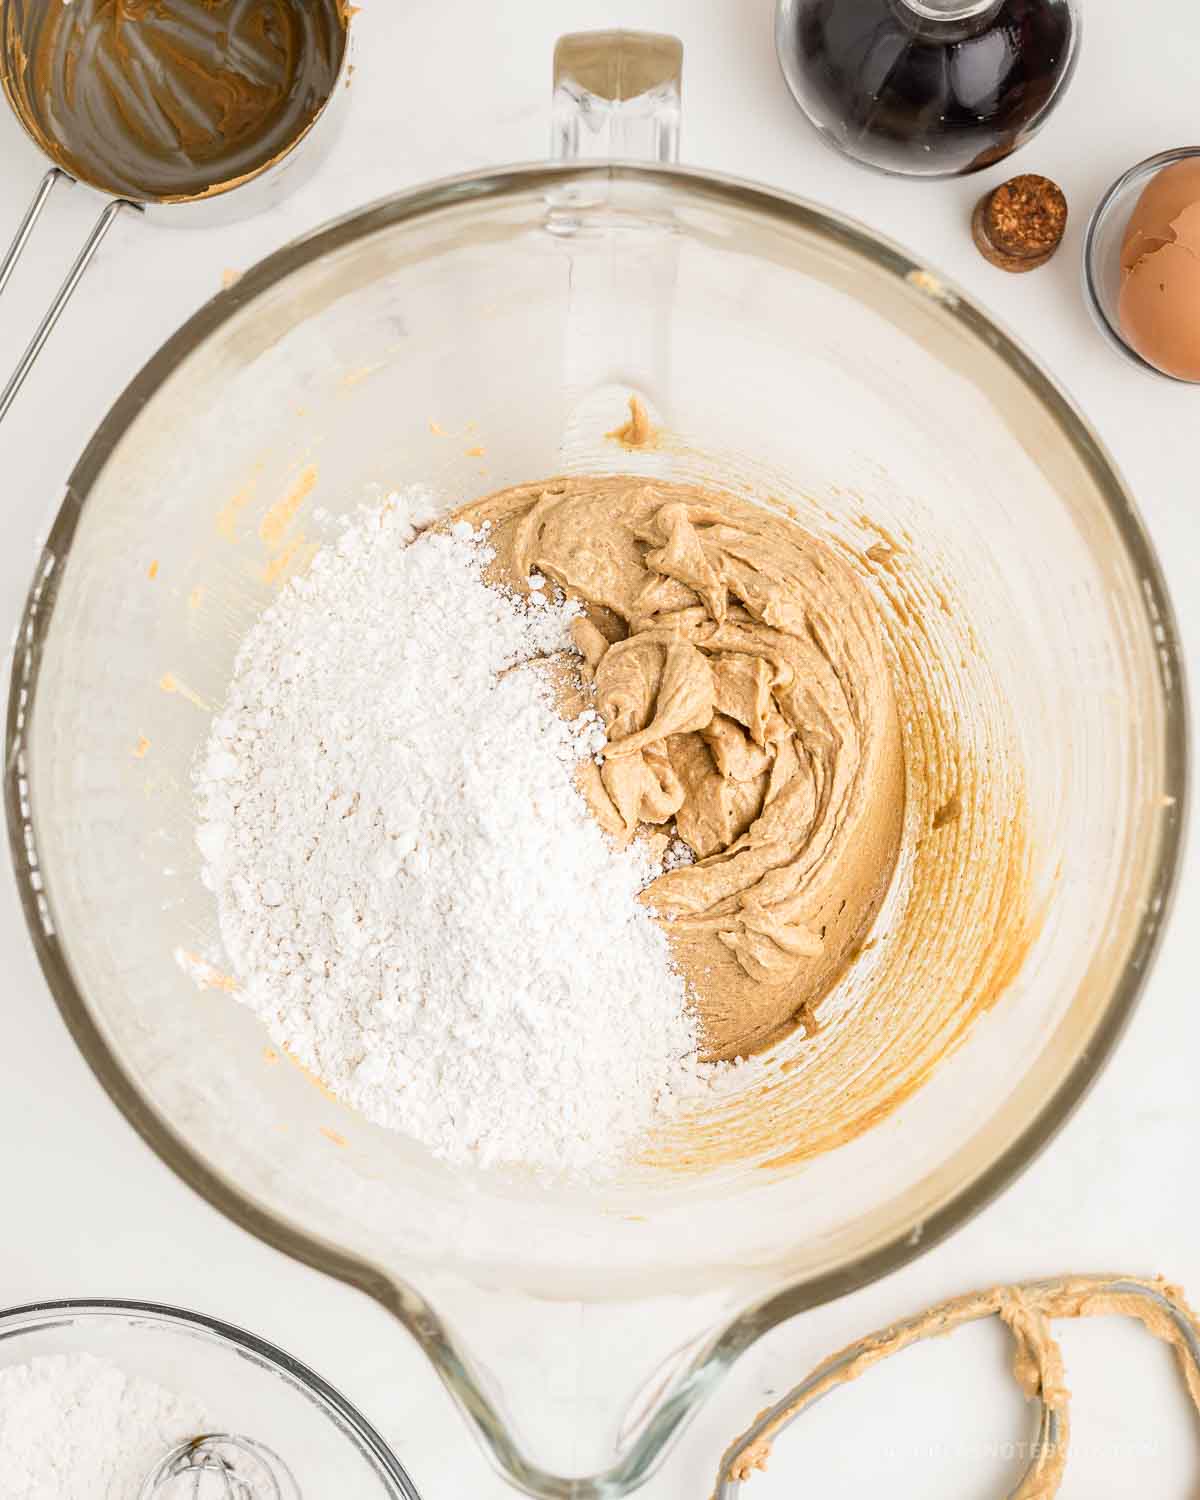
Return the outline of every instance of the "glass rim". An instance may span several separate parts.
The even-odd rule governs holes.
[[[101,1317],[125,1317],[165,1328],[180,1327],[199,1331],[239,1352],[253,1356],[274,1373],[293,1381],[349,1430],[369,1458],[406,1500],[420,1500],[419,1494],[394,1452],[374,1426],[343,1394],[309,1366],[270,1341],[243,1328],[198,1312],[171,1305],[133,1299],[82,1298],[49,1300],[0,1308],[0,1350],[7,1339],[68,1320],[77,1321]]]
[[[1157,685],[1163,724],[1161,780],[1175,814],[1160,819],[1140,915],[1125,963],[1087,1042],[1054,1089],[1004,1148],[925,1217],[916,1238],[906,1229],[835,1267],[800,1277],[736,1315],[703,1347],[686,1374],[689,1393],[658,1411],[617,1466],[589,1480],[563,1481],[527,1460],[449,1329],[413,1283],[300,1227],[243,1191],[177,1133],[139,1089],[89,1010],[46,915],[52,908],[53,871],[29,878],[23,733],[35,706],[41,650],[54,616],[54,596],[39,568],[28,595],[14,651],[7,721],[5,795],[11,854],[26,920],[48,986],[76,1043],[106,1092],[159,1158],[222,1214],[281,1252],[366,1292],[393,1314],[417,1341],[507,1479],[531,1495],[594,1500],[625,1494],[648,1476],[686,1420],[736,1358],[781,1321],[859,1289],[926,1253],[982,1210],[1034,1160],[1063,1126],[1104,1068],[1137,1003],[1169,914],[1180,868],[1188,787],[1188,716],[1185,672],[1177,627],[1161,566],[1124,482],[1104,445],[1074,404],[1021,343],[948,279],[886,237],[847,216],[805,199],[735,177],[696,169],[628,162],[552,165],[541,162],[458,175],[378,200],[322,226],[265,258],[200,309],[161,346],[118,397],[75,466],[45,547],[58,568],[67,560],[82,507],[115,448],[159,387],[211,334],[294,272],[360,239],[460,204],[503,202],[509,196],[598,178],[681,190],[795,229],[805,229],[862,257],[874,270],[932,299],[977,343],[999,357],[1055,423],[1092,479],[1131,565],[1143,584],[1138,603],[1148,629],[1159,637]]]

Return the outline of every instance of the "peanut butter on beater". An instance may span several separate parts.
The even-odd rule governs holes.
[[[968,1323],[996,1316],[1007,1326],[1014,1343],[1012,1373],[1024,1397],[1039,1403],[1044,1414],[1040,1436],[1029,1447],[1029,1464],[1010,1500],[1053,1500],[1062,1486],[1070,1450],[1070,1398],[1061,1348],[1049,1327],[1052,1320],[1114,1315],[1135,1320],[1172,1350],[1191,1403],[1200,1411],[1200,1323],[1180,1288],[1160,1278],[1102,1275],[1073,1275],[987,1289],[954,1298],[872,1334],[829,1357],[775,1405],[760,1413],[749,1429],[734,1440],[721,1458],[713,1500],[732,1500],[755,1471],[767,1469],[774,1442],[797,1417],[836,1388],[855,1381],[878,1364],[920,1341],[947,1336]]]

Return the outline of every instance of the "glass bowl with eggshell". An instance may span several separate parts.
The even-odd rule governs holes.
[[[1200,145],[1163,151],[1131,167],[1111,185],[1093,212],[1085,238],[1083,268],[1085,295],[1095,322],[1112,347],[1145,372],[1180,383],[1200,383]]]
[[[1088,422],[1022,346],[935,269],[849,217],[743,181],[676,166],[678,44],[650,37],[634,68],[603,66],[628,35],[606,34],[569,54],[554,102],[559,161],[459,177],[387,199],[289,244],[195,314],[121,394],[76,466],[38,562],[17,639],[9,704],[6,795],[14,867],[36,952],[65,1020],[100,1081],[163,1161],[225,1213],[268,1242],[371,1295],[416,1339],[500,1471],[530,1495],[608,1500],[638,1487],[738,1355],[783,1319],[848,1292],[920,1255],[984,1206],[1048,1143],[1097,1075],[1132,1011],[1162,933],[1178,866],[1187,757],[1182,658],[1162,574],[1129,492]],[[698,1107],[608,1183],[548,1183],[513,1172],[452,1169],[403,1136],[369,1124],[277,1053],[219,961],[220,933],[196,843],[191,773],[248,625],[372,486],[429,485],[446,508],[543,475],[619,471],[710,484],[789,511],[844,558],[874,599],[900,698],[907,783],[900,865],[873,930],[820,1007],[821,1025],[771,1046],[748,1085]],[[615,437],[632,393],[642,397],[658,439],[630,451]],[[612,76],[638,82],[636,98],[603,94]]]

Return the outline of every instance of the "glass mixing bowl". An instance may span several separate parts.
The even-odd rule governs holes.
[[[381,1437],[347,1401],[315,1373],[283,1351],[249,1333],[190,1312],[142,1302],[87,1300],[43,1303],[0,1312],[0,1370],[42,1357],[87,1354],[109,1360],[125,1372],[197,1401],[211,1418],[216,1432],[231,1433],[264,1445],[283,1460],[303,1495],[336,1495],[339,1500],[419,1500],[410,1480]]]
[[[597,1500],[633,1489],[736,1355],[780,1320],[892,1270],[961,1224],[1019,1171],[1065,1119],[1113,1047],[1143,982],[1165,915],[1179,853],[1186,747],[1181,659],[1161,573],[1126,489],[1094,433],[1025,351],[951,285],[872,232],[828,210],[744,183],[665,165],[574,163],[496,171],[448,181],[375,204],[280,251],[200,311],[122,394],[75,469],[37,569],[18,636],[8,720],[7,803],[13,853],[34,943],[66,1022],[105,1087],[159,1155],[221,1210],[271,1244],[370,1293],[417,1338],[504,1474],[532,1494]],[[219,973],[185,957],[213,955],[216,917],[194,844],[190,767],[228,683],[239,637],[284,578],[373,485],[429,484],[448,504],[540,475],[634,465],[789,501],[830,538],[898,537],[942,557],[1005,703],[1025,771],[1041,929],[995,1005],[907,1103],[836,1151],[770,1168],[747,1162],[704,1173],[643,1173],[588,1192],[448,1169],[401,1136],[367,1125],[280,1058]],[[640,392],[671,439],[640,459],[607,441],[631,389]],[[670,154],[670,86],[651,78],[626,137]],[[571,150],[595,136],[590,90],[563,88],[555,133]]]

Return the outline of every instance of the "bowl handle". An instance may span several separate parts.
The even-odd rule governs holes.
[[[551,155],[556,161],[617,160],[668,163],[678,161],[683,50],[681,41],[670,35],[614,30],[569,34],[560,38],[555,46]]]
[[[546,227],[569,262],[563,381],[567,409],[560,454],[563,473],[614,468],[613,438],[625,431],[621,425],[636,396],[653,429],[669,424],[670,362],[679,247],[673,214],[659,183],[646,169],[677,162],[679,151],[683,47],[676,37],[623,30],[569,34],[559,39],[554,54],[551,152],[556,162],[576,168],[547,191]],[[627,297],[613,295],[617,283],[641,288],[636,315],[617,316],[617,309],[630,307]],[[623,163],[644,169],[642,178]]]

